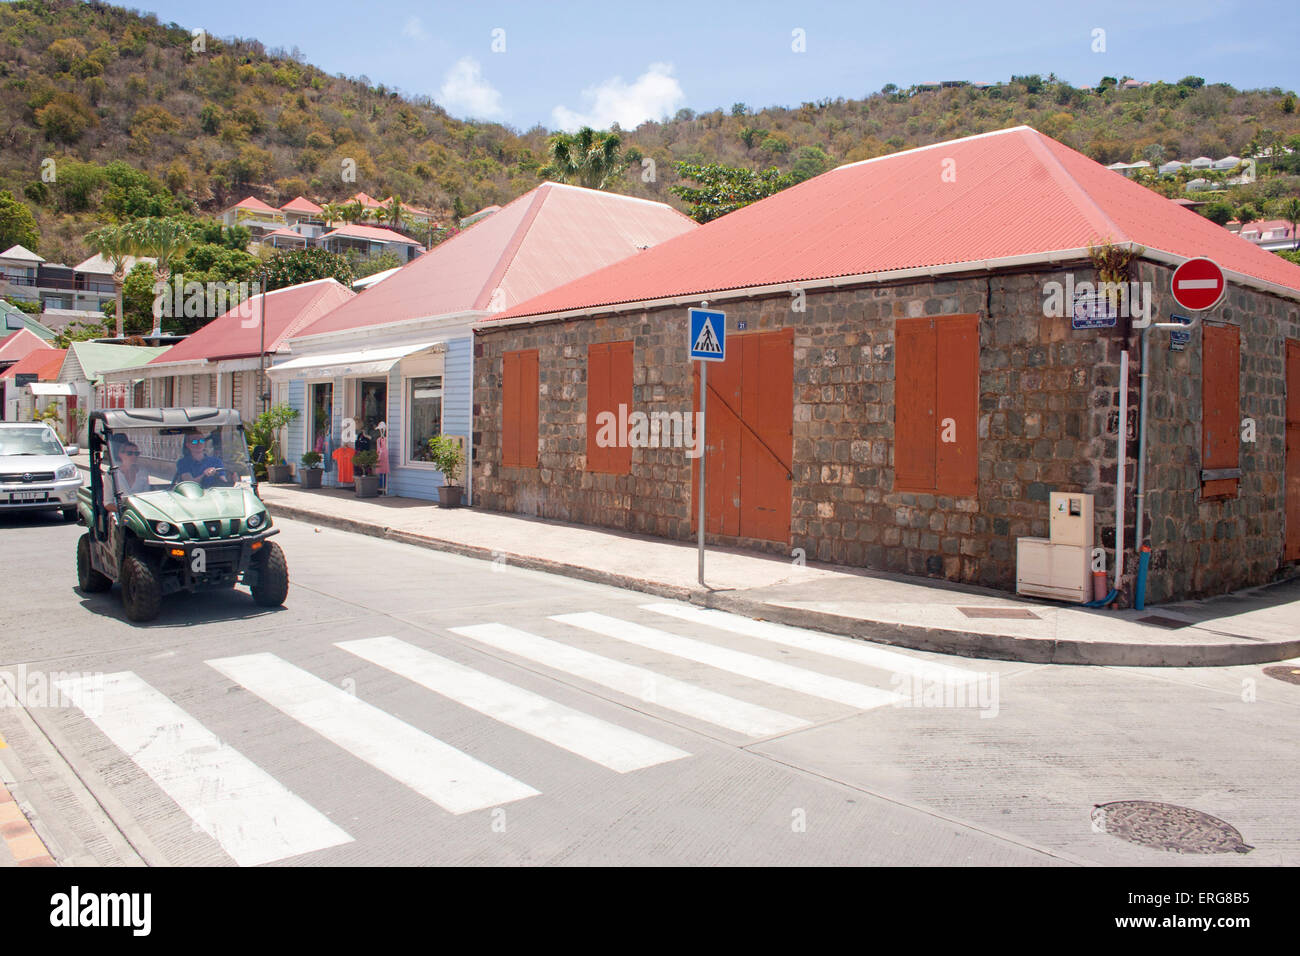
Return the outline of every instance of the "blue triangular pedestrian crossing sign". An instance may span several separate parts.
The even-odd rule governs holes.
[[[725,312],[700,309],[690,309],[689,338],[690,357],[695,360],[714,361],[725,361]]]

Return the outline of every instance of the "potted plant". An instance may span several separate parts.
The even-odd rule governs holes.
[[[322,455],[315,451],[308,451],[302,455],[300,460],[303,467],[300,476],[302,487],[310,489],[320,489],[323,471],[321,467]]]
[[[244,428],[250,445],[262,449],[261,453],[254,452],[254,465],[257,475],[271,483],[287,483],[291,477],[289,464],[282,457],[278,441],[278,432],[298,418],[299,411],[286,404],[280,404],[267,409]]]
[[[458,438],[445,435],[437,435],[428,440],[428,460],[443,473],[444,482],[439,488],[439,502],[441,507],[457,507],[461,505],[462,488],[459,484],[460,473],[464,462],[464,453],[461,442]]]
[[[355,477],[355,490],[357,498],[367,498],[376,497],[378,493],[379,476],[372,473],[378,461],[378,454],[372,450],[365,450],[356,453],[353,459],[353,465]]]

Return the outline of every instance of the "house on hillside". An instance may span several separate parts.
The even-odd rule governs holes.
[[[246,422],[256,417],[273,398],[263,372],[287,339],[355,294],[331,277],[284,288],[253,297],[228,310],[191,335],[146,362],[105,371],[101,376],[104,387],[119,390],[129,386],[129,407],[163,407],[212,406],[236,409]]]
[[[260,241],[268,234],[278,229],[287,228],[289,220],[282,211],[252,196],[251,195],[222,211],[221,220],[225,227],[241,226],[250,230],[253,241]]]
[[[555,183],[543,183],[470,229],[444,242],[289,337],[268,375],[302,414],[290,429],[285,457],[295,465],[307,448],[339,448],[344,418],[371,434],[384,422],[388,437],[388,493],[432,500],[444,478],[427,460],[427,439],[441,433],[471,439],[472,324],[524,300],[696,228],[694,222],[665,204]],[[325,484],[338,484],[338,471],[325,473]]]
[[[5,421],[31,421],[35,410],[54,403],[58,410],[61,424],[58,430],[66,437],[69,423],[68,410],[76,407],[75,395],[68,386],[56,383],[65,355],[65,350],[41,347],[32,350],[0,373],[0,392],[2,396]]]
[[[409,262],[424,250],[421,244],[393,230],[383,227],[355,224],[345,224],[323,235],[319,240],[319,245],[331,252],[344,255],[354,253],[364,257],[373,257],[391,252],[403,263]]]
[[[1131,601],[1138,543],[1154,549],[1147,598],[1153,602],[1216,594],[1271,581],[1300,557],[1300,269],[1026,126],[913,149],[840,167],[507,310],[475,326],[473,479],[478,507],[681,539],[693,538],[694,462],[685,426],[696,409],[698,386],[687,350],[687,309],[703,302],[726,313],[726,360],[709,368],[707,533],[714,542],[1012,590],[1017,583],[1017,538],[1047,535],[1049,495],[1053,490],[1094,496],[1094,536],[1113,574],[1118,536],[1123,535],[1121,591]],[[1176,341],[1164,328],[1150,332],[1146,519],[1134,537],[1142,305],[1153,321],[1172,321],[1171,274],[1178,263],[1205,255],[1227,270],[1227,295]],[[1129,256],[1137,291],[1116,310],[1072,288],[1098,279],[1088,247],[1107,243]],[[1121,362],[1130,361],[1124,423],[1120,421]],[[661,423],[655,432],[630,427],[637,414]],[[940,177],[949,161],[964,172],[954,183]],[[1240,441],[1242,420],[1251,419],[1255,441]]]

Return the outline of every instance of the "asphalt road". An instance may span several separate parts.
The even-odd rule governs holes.
[[[60,862],[86,864],[258,865],[599,864],[1279,865],[1300,863],[1300,789],[1295,761],[1300,687],[1264,677],[1263,668],[1191,669],[1081,668],[980,661],[898,650],[693,608],[630,592],[287,521],[279,523],[293,583],[284,609],[260,610],[244,591],[167,600],[160,620],[141,627],[125,620],[117,592],[82,596],[75,587],[76,526],[37,516],[0,518],[4,576],[0,670],[24,686],[24,707],[0,707],[0,766]],[[1132,844],[1093,824],[1094,805],[1141,798],[1211,813],[1237,828],[1252,851],[1193,856]]]

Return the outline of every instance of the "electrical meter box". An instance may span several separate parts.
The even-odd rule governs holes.
[[[1083,603],[1090,599],[1090,558],[1093,547],[1093,495],[1065,492],[1051,492],[1049,499],[1049,538],[1019,538],[1017,542],[1017,593]]]

